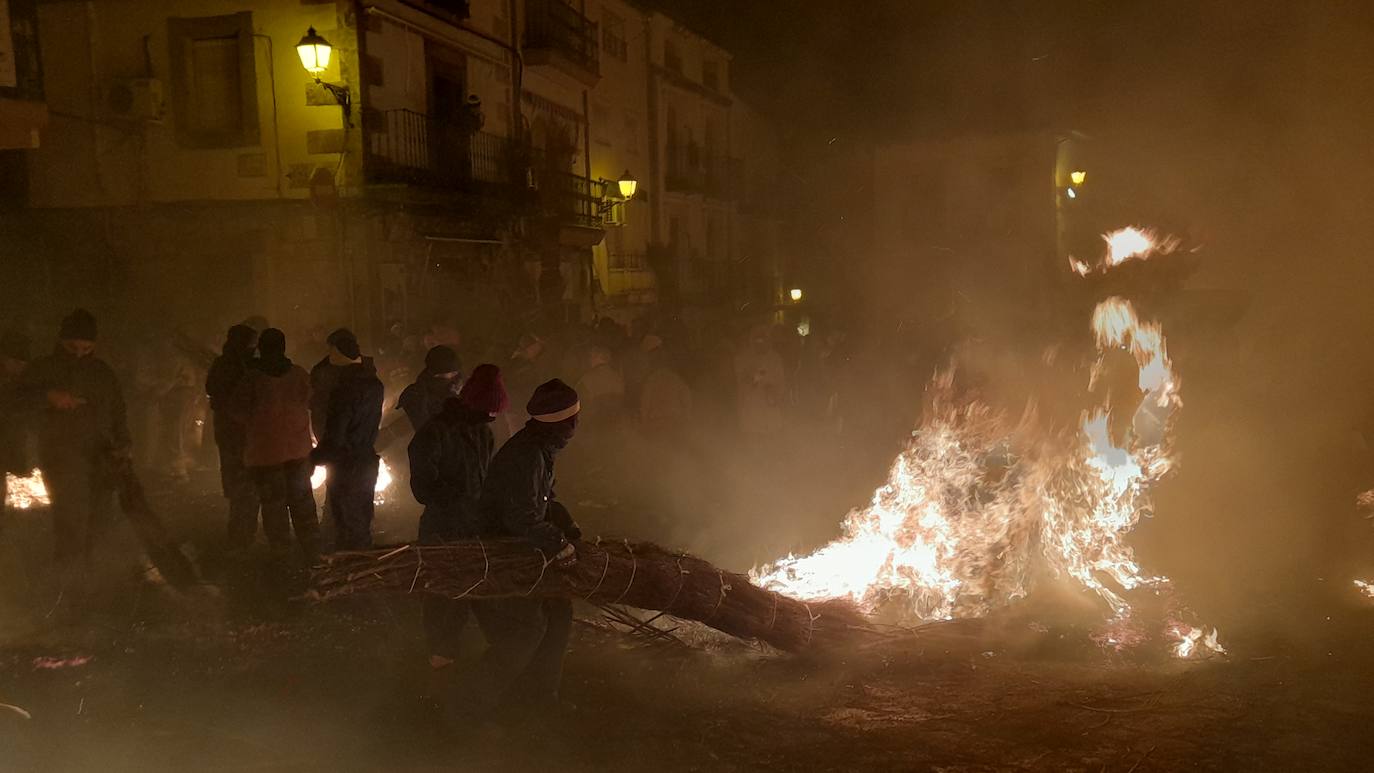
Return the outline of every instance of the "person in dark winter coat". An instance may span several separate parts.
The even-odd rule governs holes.
[[[309,566],[319,557],[320,541],[315,502],[311,487],[310,390],[308,374],[285,356],[285,335],[273,327],[263,331],[258,342],[259,357],[251,361],[249,373],[242,379],[234,397],[233,412],[242,425],[243,439],[241,462],[249,472],[261,503],[263,528],[275,559],[282,561],[289,554],[291,531],[295,533],[302,560]],[[256,513],[250,513],[248,518],[230,522],[230,547],[235,550],[247,550],[256,534]]]
[[[419,525],[419,539],[422,544],[432,545],[477,536],[479,523],[477,508],[483,484],[495,447],[491,424],[497,415],[505,410],[508,403],[499,368],[485,363],[476,369],[457,397],[450,397],[436,416],[423,426],[409,445],[410,485],[416,500],[425,506]],[[426,595],[424,602],[424,623],[432,667],[440,668],[452,662],[457,653],[459,636],[467,620],[469,608],[467,602]]]
[[[310,371],[311,394],[311,419],[312,431],[317,441],[322,437],[333,390],[344,370],[360,362],[376,371],[374,359],[362,355],[356,336],[347,328],[341,328],[330,333],[326,340],[328,352]]]
[[[221,354],[210,366],[204,389],[210,401],[215,442],[219,453],[222,493],[229,503],[228,538],[231,547],[246,546],[241,533],[245,526],[252,525],[247,534],[247,543],[251,543],[256,527],[260,503],[255,482],[244,462],[244,424],[232,415],[231,406],[240,385],[248,374],[258,332],[244,324],[229,327]]]
[[[58,563],[70,567],[89,562],[94,545],[99,541],[107,523],[115,485],[113,470],[115,460],[128,460],[131,455],[131,442],[121,385],[111,367],[94,355],[98,328],[94,316],[80,308],[63,319],[55,352],[32,363],[21,378],[21,388],[27,399],[42,408],[37,423],[38,457],[51,500]]]
[[[526,408],[532,419],[497,452],[488,472],[479,504],[482,536],[520,537],[541,553],[553,568],[564,569],[576,563],[575,541],[582,534],[554,494],[554,459],[575,435],[580,407],[576,391],[556,378],[537,387]],[[572,605],[568,599],[509,598],[484,601],[473,606],[475,614],[490,645],[483,659],[477,689],[465,692],[465,700],[477,695],[476,702],[497,702],[510,696],[531,704],[557,705],[564,656],[572,624]],[[518,679],[521,686],[520,695],[509,695]]]
[[[356,336],[347,328],[338,328],[323,339],[327,354],[310,370],[311,396],[311,429],[317,444],[323,435],[332,392],[343,370],[359,361],[376,369],[372,358],[362,356]],[[336,519],[333,514],[332,502],[326,489],[322,515],[324,530],[331,533]]]
[[[372,544],[371,528],[375,509],[374,496],[380,458],[375,449],[383,408],[384,388],[370,359],[362,357],[355,339],[338,337],[331,335],[331,353],[327,361],[330,368],[338,368],[331,375],[329,399],[324,410],[324,421],[317,437],[317,445],[311,455],[312,464],[327,468],[326,493],[329,513],[335,528],[335,548],[342,550],[368,549]],[[347,358],[347,365],[337,365],[338,357]],[[318,419],[312,410],[312,424]]]
[[[414,382],[403,391],[397,400],[397,407],[404,412],[414,432],[418,432],[434,416],[439,412],[449,398],[456,396],[462,383],[461,366],[457,355],[451,347],[439,345],[430,349],[426,355],[424,369]]]

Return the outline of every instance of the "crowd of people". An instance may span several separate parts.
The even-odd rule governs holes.
[[[293,362],[287,335],[257,316],[229,328],[213,359],[182,340],[172,367],[131,366],[133,405],[148,408],[149,432],[139,432],[140,410],[128,408],[120,376],[97,352],[97,322],[79,308],[63,319],[52,354],[34,359],[23,335],[0,336],[0,462],[13,475],[41,469],[51,497],[58,572],[68,604],[80,605],[92,557],[113,517],[118,474],[138,466],[145,472],[201,455],[185,430],[190,423],[211,429],[227,511],[224,540],[230,583],[252,575],[259,523],[267,545],[266,579],[285,595],[303,589],[294,582],[328,550],[361,550],[373,547],[374,494],[382,452],[404,449],[410,490],[421,507],[417,539],[424,545],[491,535],[522,537],[556,569],[576,563],[580,528],[554,492],[554,461],[583,424],[599,457],[630,457],[649,446],[669,455],[705,432],[733,431],[744,448],[760,448],[783,431],[787,416],[801,416],[837,432],[844,421],[839,393],[843,338],[836,334],[803,350],[800,339],[766,323],[749,328],[737,346],[687,346],[685,333],[658,325],[631,330],[610,320],[562,329],[556,335],[524,334],[508,354],[464,372],[456,331],[441,325],[413,335],[394,325],[380,341],[375,358],[364,353],[357,336],[343,327],[328,334],[317,361]],[[473,694],[499,696],[516,684],[527,699],[554,701],[572,617],[571,605],[559,600],[456,601],[435,597],[422,602],[430,666],[445,669],[459,657],[459,636],[473,617],[490,645],[473,677],[487,683]],[[140,396],[155,380],[139,374],[165,370],[176,375],[147,400]],[[311,480],[317,468],[325,470],[324,498],[317,503]],[[139,450],[140,435],[153,438],[155,451]]]

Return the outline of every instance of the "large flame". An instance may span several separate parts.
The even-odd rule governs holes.
[[[1165,589],[1169,579],[1144,572],[1125,538],[1152,509],[1150,490],[1171,468],[1168,425],[1181,403],[1178,384],[1159,324],[1142,320],[1131,302],[1114,296],[1098,304],[1090,321],[1099,356],[1091,380],[1101,378],[1113,351],[1128,352],[1138,370],[1135,381],[1140,394],[1131,399],[1108,395],[1102,406],[1084,413],[1077,442],[1021,449],[1011,424],[978,400],[956,400],[946,373],[933,382],[934,406],[867,507],[849,513],[843,524],[841,537],[808,556],[787,558],[754,571],[752,579],[766,587],[805,599],[846,597],[871,611],[898,603],[906,614],[920,621],[982,615],[1025,595],[1032,560],[1044,560],[1054,572],[1068,576],[1101,598],[1112,612],[1112,624],[1122,624],[1132,612],[1126,593],[1137,588]],[[1179,658],[1224,652],[1215,629],[1208,630],[1171,619],[1166,631]],[[1111,250],[1103,261],[1111,265],[1156,250],[1154,235],[1136,228],[1104,236]],[[1129,411],[1114,424],[1111,411]]]
[[[379,460],[378,474],[374,488],[374,502],[378,505],[385,504],[388,492],[393,482],[393,476],[388,464],[383,460]],[[312,489],[318,491],[322,489],[327,479],[327,469],[322,466],[318,466],[313,469],[311,480]]]
[[[1181,243],[1178,239],[1161,235],[1153,230],[1134,226],[1128,226],[1102,234],[1102,238],[1106,246],[1106,250],[1095,266],[1072,256],[1068,257],[1070,269],[1081,276],[1086,276],[1095,270],[1105,272],[1129,260],[1143,260],[1156,256],[1169,254],[1178,249]]]
[[[886,484],[876,491],[869,507],[851,512],[842,525],[844,536],[808,556],[787,558],[754,574],[764,585],[801,598],[846,597],[871,610],[886,601],[904,601],[907,610],[923,621],[981,614],[1025,594],[1030,521],[1024,517],[1030,495],[1022,483],[1019,461],[1011,457],[1002,419],[983,403],[955,404],[949,389],[952,372],[937,377],[933,414],[894,463]]]
[[[12,509],[21,510],[27,510],[32,508],[48,506],[50,502],[49,496],[42,473],[39,469],[35,469],[27,476],[17,476],[6,472],[6,487],[5,506]]]

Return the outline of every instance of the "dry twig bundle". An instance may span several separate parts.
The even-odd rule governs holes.
[[[787,652],[838,643],[867,628],[864,618],[852,605],[841,601],[806,603],[752,585],[744,575],[724,571],[699,558],[669,551],[648,543],[587,541],[578,544],[578,563],[562,571],[519,539],[461,541],[439,546],[408,546],[331,554],[314,573],[314,587],[322,601],[363,593],[436,594],[455,599],[477,599],[518,596],[579,598],[598,605],[627,605],[700,622],[735,637],[760,640]]]

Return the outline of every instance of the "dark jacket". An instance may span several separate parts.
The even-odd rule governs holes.
[[[338,365],[331,362],[327,355],[310,370],[311,398],[311,418],[312,430],[317,441],[323,437],[328,412],[333,391],[342,373],[354,365]],[[375,377],[375,363],[371,357],[363,357],[361,364],[373,371]]]
[[[288,364],[286,368],[267,372],[260,368],[254,368],[241,380],[234,399],[233,419],[243,427],[242,463],[249,467],[268,467],[307,458],[311,453],[310,422],[310,387],[308,374],[300,367]]]
[[[575,527],[565,509],[556,504],[554,458],[562,443],[551,427],[531,421],[502,446],[493,459],[481,495],[479,510],[482,536],[512,536],[522,538],[551,558],[566,544],[570,536],[576,537]]]
[[[215,359],[208,371],[204,390],[209,398],[211,410],[218,414],[223,412],[230,404],[240,381],[248,374],[248,365],[250,358],[247,352],[225,352]]]
[[[442,410],[447,399],[455,397],[461,384],[456,379],[442,378],[423,372],[414,382],[404,389],[397,401],[397,407],[404,412],[413,430],[417,432]]]
[[[205,385],[205,392],[208,397],[214,420],[214,436],[221,453],[240,454],[242,449],[244,429],[241,420],[236,420],[232,415],[231,406],[235,399],[238,387],[248,374],[251,360],[251,349],[233,349],[227,343],[223,353],[215,359],[208,370]]]
[[[123,452],[131,447],[124,400],[118,379],[108,364],[93,355],[78,358],[59,348],[51,355],[37,360],[30,365],[21,378],[21,389],[26,403],[42,411],[37,421],[38,444],[40,464],[44,466],[62,466],[72,463],[89,463],[101,461],[110,451]],[[52,390],[66,391],[85,402],[72,410],[58,410],[47,403],[47,393]]]
[[[340,368],[333,381],[325,415],[324,426],[311,459],[317,464],[339,464],[376,458],[375,446],[382,414],[384,389],[369,358],[364,358],[363,362]]]
[[[421,428],[409,445],[410,485],[416,500],[426,507],[420,521],[420,541],[426,544],[475,536],[479,530],[478,505],[483,485],[495,448],[490,415],[474,411],[451,397],[439,413]]]

